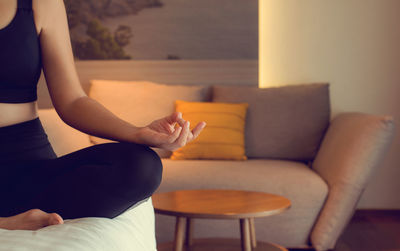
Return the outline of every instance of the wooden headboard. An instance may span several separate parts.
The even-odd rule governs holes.
[[[141,80],[152,81],[157,83],[172,84],[197,85],[258,85],[258,60],[175,60],[143,61],[137,60],[111,61],[77,61],[75,62],[80,81],[85,91],[88,92],[91,79],[124,80]],[[48,108],[52,107],[51,101],[49,96],[44,78],[43,73],[39,81],[38,92],[38,102],[39,108]]]

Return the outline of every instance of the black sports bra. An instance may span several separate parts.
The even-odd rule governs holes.
[[[35,26],[32,8],[32,0],[18,0],[18,9],[12,21],[4,28],[0,29],[0,103],[22,103],[31,102],[37,100],[37,84],[41,73],[42,65],[39,40]]]

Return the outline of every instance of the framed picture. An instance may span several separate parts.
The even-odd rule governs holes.
[[[64,0],[67,11],[70,32],[74,55],[77,60],[203,60],[258,59],[258,0],[84,0]]]

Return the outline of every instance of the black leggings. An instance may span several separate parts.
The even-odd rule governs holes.
[[[0,128],[0,217],[11,216],[33,208],[38,208],[47,212],[56,212],[66,219],[85,217],[103,217],[112,218],[120,214],[135,204],[151,196],[160,184],[162,176],[162,165],[159,157],[153,150],[146,146],[132,143],[111,143],[95,145],[57,158],[38,119],[14,125]]]

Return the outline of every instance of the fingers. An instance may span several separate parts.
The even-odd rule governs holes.
[[[190,142],[198,137],[202,130],[205,128],[206,124],[204,121],[199,123],[198,123],[193,130],[190,130],[190,128],[186,139],[186,143]],[[183,129],[185,126],[186,121],[182,123],[182,124]],[[187,121],[189,123],[189,127],[190,125],[189,121]]]
[[[176,128],[174,132],[170,135],[169,134],[168,141],[169,143],[173,143],[177,140],[181,133],[182,129],[182,127],[177,127],[179,128]]]
[[[178,147],[178,148],[183,146],[186,145],[188,136],[190,132],[190,122],[188,121],[187,120],[184,124],[182,131],[179,136],[174,143],[175,143],[176,147]],[[181,126],[180,128],[182,128]]]
[[[206,125],[206,124],[203,120],[203,122],[198,123],[194,129],[192,130],[193,138],[190,140],[193,140],[198,137],[198,136],[202,130],[203,130]]]
[[[182,113],[180,112],[175,112],[170,115],[162,119],[168,123],[168,127],[167,130],[171,133],[180,126],[180,127],[184,127],[185,120],[182,119]]]
[[[164,118],[169,123],[167,130],[170,134],[168,138],[168,142],[172,143],[171,147],[175,148],[175,147],[179,148],[185,145],[189,142],[197,138],[206,125],[205,121],[197,124],[193,130],[190,130],[190,121],[185,121],[182,117],[182,112],[175,112],[170,115]]]
[[[180,112],[175,112],[170,115],[164,118],[166,119],[168,123],[172,123],[171,124],[176,122],[180,119],[182,118],[182,113]]]
[[[178,126],[172,134],[168,135],[168,139],[167,142],[163,143],[163,148],[167,149],[172,150],[172,151],[176,149],[184,146],[189,142],[197,138],[206,125],[206,124],[207,123],[203,122],[198,123],[192,131],[190,129],[190,122],[186,121],[181,128],[181,126]]]
[[[176,121],[181,127],[184,127],[184,125],[186,121],[184,119],[180,118]]]

